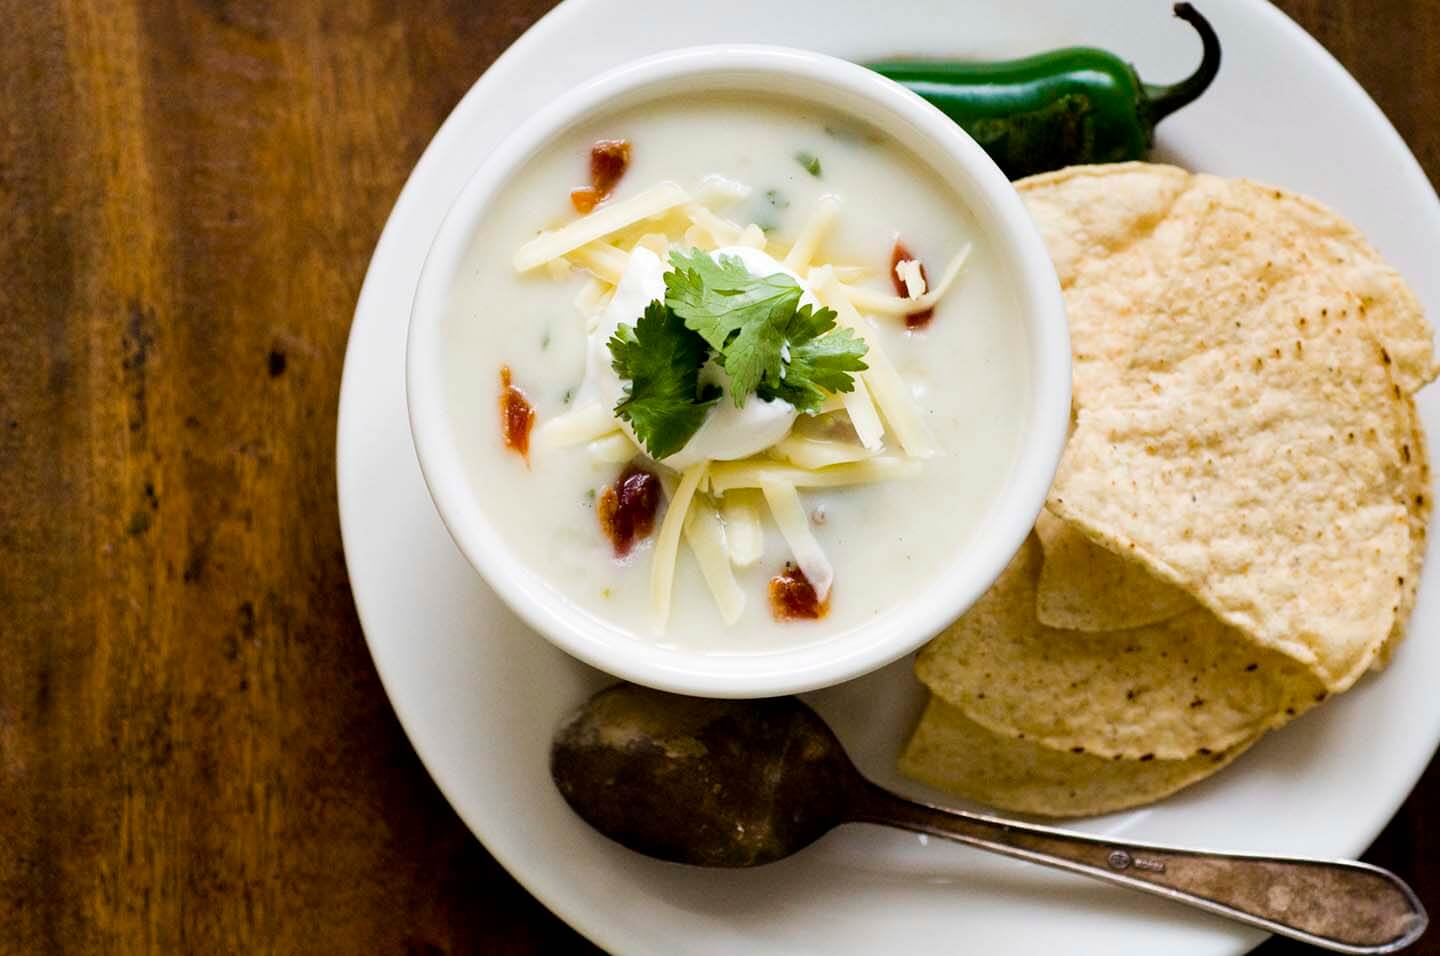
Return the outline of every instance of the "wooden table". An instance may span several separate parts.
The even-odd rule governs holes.
[[[476,76],[549,6],[549,0],[266,1],[258,0],[0,0],[0,561],[0,950],[9,953],[523,953],[583,951],[585,944],[500,870],[444,802],[404,738],[375,675],[352,608],[337,526],[333,458],[337,386],[353,307],[373,245],[404,179],[433,131]],[[1282,5],[1329,46],[1372,92],[1436,179],[1440,170],[1440,4],[1424,0],[1286,0]],[[1366,858],[1397,870],[1440,910],[1440,837],[1433,808],[1440,800],[1440,772],[1435,765]],[[1440,930],[1415,952],[1440,953]],[[1296,950],[1273,942],[1267,956]]]

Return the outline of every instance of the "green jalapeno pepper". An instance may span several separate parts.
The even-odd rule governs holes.
[[[1145,85],[1129,63],[1108,51],[1085,47],[1067,48],[1007,62],[895,61],[870,64],[870,68],[904,85],[942,110],[977,141],[1011,179],[1077,164],[1115,162],[1144,158],[1152,143],[1155,123],[1199,97],[1216,77],[1220,63],[1220,43],[1211,25],[1188,3],[1175,3],[1174,14],[1194,26],[1203,43],[1202,63],[1189,78],[1169,86]]]

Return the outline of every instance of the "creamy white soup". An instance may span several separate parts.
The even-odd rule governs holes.
[[[719,653],[750,652],[815,642],[857,628],[901,604],[968,543],[1010,474],[1028,412],[1026,346],[1010,278],[971,216],[923,161],[866,126],[797,102],[716,95],[657,101],[580,126],[553,142],[517,172],[474,237],[448,307],[446,391],[475,495],[519,561],[567,600],[649,642]]]

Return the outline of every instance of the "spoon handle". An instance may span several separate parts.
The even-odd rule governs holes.
[[[1363,863],[1200,851],[1128,842],[935,807],[907,800],[871,784],[861,795],[853,817],[857,822],[881,823],[944,838],[1161,896],[1336,952],[1359,954],[1393,953],[1413,943],[1424,930],[1429,920],[1417,896],[1401,879],[1386,870]]]

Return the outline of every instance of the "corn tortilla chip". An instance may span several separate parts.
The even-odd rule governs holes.
[[[985,597],[921,651],[915,671],[932,693],[991,731],[1061,751],[1077,751],[1101,757],[1182,759],[1223,751],[1291,719],[1325,697],[1323,689],[1304,667],[1282,654],[1256,647],[1245,637],[1199,608],[1158,624],[1123,631],[1088,633],[1047,628],[1036,620],[1036,588],[1042,561],[1038,538],[1032,534]]]
[[[1204,779],[1230,763],[1254,742],[1252,737],[1223,752],[1177,760],[1120,760],[1056,751],[1028,741],[997,735],[967,718],[962,712],[933,696],[900,759],[900,772],[926,785],[1007,811],[1056,817],[1088,816],[1118,811],[1153,802]]]
[[[1132,163],[1071,168],[1026,179],[1016,183],[1047,243],[1064,289],[1074,352],[1076,408],[1124,371],[1142,322],[1153,318],[1149,311],[1128,307],[1134,289],[1161,286],[1164,266],[1153,253],[1154,233],[1170,218],[1177,202],[1202,179],[1174,166]],[[1230,181],[1224,185],[1258,210],[1273,243],[1305,258],[1359,298],[1359,310],[1382,346],[1382,357],[1402,391],[1412,393],[1436,376],[1430,328],[1413,293],[1351,224],[1312,199],[1251,182]],[[1120,562],[1069,524],[1051,522],[1045,546],[1062,556],[1042,579],[1038,601],[1043,623],[1082,629],[1135,627],[1161,619],[1162,608],[1181,605],[1180,591],[1140,571],[1144,563]],[[1411,559],[1386,654],[1400,638],[1413,601],[1428,514],[1429,470],[1405,494],[1412,536]],[[1093,589],[1108,588],[1111,598],[1095,602]],[[1417,509],[1412,505],[1418,494],[1425,505]]]
[[[1249,181],[1231,181],[1231,187],[1242,194],[1242,201],[1268,204],[1277,220],[1288,220],[1282,241],[1313,249],[1314,260],[1341,286],[1360,298],[1359,310],[1384,348],[1384,359],[1401,390],[1411,395],[1437,377],[1437,365],[1433,350],[1433,332],[1414,293],[1395,270],[1389,267],[1353,225],[1311,198]]]
[[[1405,481],[1399,490],[1407,510],[1410,546],[1393,625],[1372,666],[1373,670],[1382,670],[1388,663],[1396,648],[1406,635],[1408,621],[1417,597],[1420,574],[1424,563],[1428,523],[1432,507],[1431,475],[1425,438],[1413,400],[1406,400],[1406,411],[1410,426],[1410,440],[1402,447]]]
[[[1127,629],[1167,620],[1196,606],[1188,594],[1153,576],[1143,565],[1106,551],[1047,511],[1042,511],[1035,526],[1044,554],[1036,595],[1037,620],[1048,627],[1085,631],[1103,631]]]
[[[1434,374],[1426,327],[1367,247],[1346,258],[1344,231],[1314,235],[1315,206],[1253,183],[1195,175],[1159,222],[1137,222],[1135,241],[1120,248],[1125,267],[1078,274],[1118,309],[1108,320],[1124,333],[1123,358],[1111,347],[1103,374],[1077,395],[1076,425],[1049,502],[1052,511],[1109,551],[1133,557],[1266,647],[1281,651],[1310,666],[1331,690],[1344,690],[1369,666],[1394,625],[1410,551],[1408,515],[1395,490],[1404,482],[1402,452],[1409,431],[1403,408],[1407,386]]]
[[[1166,165],[1134,162],[1069,168],[1020,180],[1015,184],[1045,240],[1064,291],[1074,356],[1074,391],[1077,406],[1126,366],[1134,336],[1145,329],[1131,320],[1147,315],[1128,307],[1133,288],[1159,282],[1165,278],[1150,246],[1156,231],[1171,218],[1182,197],[1201,183],[1222,183],[1256,208],[1274,244],[1307,256],[1313,267],[1330,273],[1341,286],[1357,293],[1364,313],[1396,368],[1396,382],[1411,394],[1437,376],[1431,330],[1412,291],[1353,225],[1311,198],[1244,180],[1218,180]]]
[[[1074,167],[1021,180],[1015,184],[1046,243],[1064,294],[1072,347],[1073,395],[1078,408],[1096,388],[1103,387],[1125,363],[1131,337],[1139,330],[1128,320],[1134,311],[1125,300],[1128,287],[1159,281],[1151,257],[1145,254],[1143,243],[1161,223],[1190,182],[1190,174],[1178,167],[1138,163]]]

